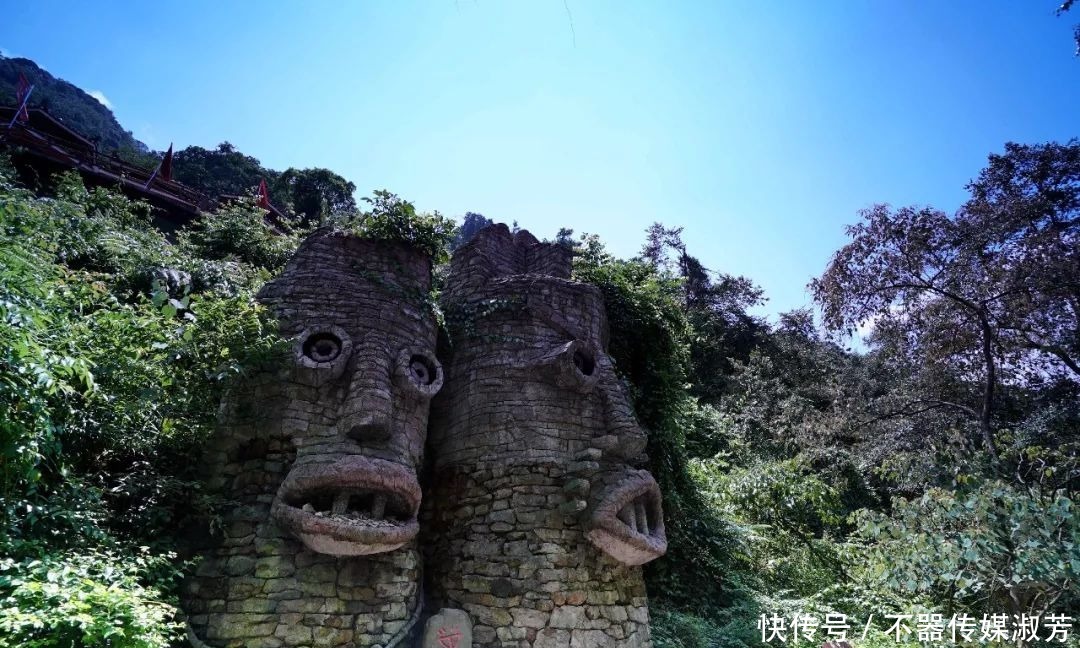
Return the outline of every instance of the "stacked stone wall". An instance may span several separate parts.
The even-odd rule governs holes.
[[[433,469],[422,513],[422,541],[432,607],[462,608],[473,618],[473,642],[480,647],[563,648],[651,645],[644,583],[640,564],[663,553],[666,547],[656,484],[643,469],[644,433],[635,421],[623,387],[606,352],[607,331],[602,299],[597,288],[570,280],[570,254],[562,246],[540,243],[526,232],[511,233],[503,225],[482,230],[473,241],[456,252],[444,296],[450,347],[445,355],[446,387],[434,401],[429,445]],[[641,510],[641,525],[626,526],[622,519]]]
[[[436,490],[425,512],[423,542],[428,559],[428,581],[438,584],[430,595],[432,607],[459,607],[473,618],[473,639],[477,646],[528,646],[534,648],[626,646],[649,646],[647,599],[640,568],[626,566],[609,557],[587,541],[579,515],[566,513],[567,494],[565,486],[574,476],[556,464],[497,464],[486,467],[447,467],[438,472]]]

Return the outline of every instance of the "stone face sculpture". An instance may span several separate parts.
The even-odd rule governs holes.
[[[401,244],[369,241],[339,232],[319,231],[306,239],[281,275],[267,285],[258,297],[279,319],[282,334],[294,342],[288,365],[253,377],[227,397],[218,433],[205,460],[210,487],[231,503],[224,514],[222,538],[206,548],[203,560],[187,587],[184,604],[193,643],[219,647],[365,646],[394,644],[417,619],[421,608],[420,568],[416,540],[421,494],[416,472],[423,459],[430,399],[443,384],[442,368],[434,355],[437,325],[426,301],[431,279],[431,262],[420,252]]]
[[[651,646],[641,565],[667,551],[660,494],[654,479],[643,469],[645,440],[605,349],[607,331],[601,294],[595,287],[570,281],[570,252],[561,246],[540,243],[527,232],[510,233],[504,224],[487,228],[455,253],[443,302],[452,348],[446,366],[446,387],[433,404],[430,444],[433,468],[422,515],[423,543],[431,598],[436,605],[461,608],[473,616],[473,642],[479,646],[513,645],[546,648],[577,646]]]

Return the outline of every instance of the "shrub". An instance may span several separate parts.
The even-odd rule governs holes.
[[[455,234],[454,222],[438,213],[418,213],[413,204],[386,190],[376,190],[372,196],[362,200],[370,205],[371,209],[358,215],[346,214],[336,224],[363,237],[378,240],[398,241],[408,243],[422,250],[431,257],[435,264],[444,263],[448,258],[450,246]]]
[[[267,223],[264,210],[256,206],[250,201],[241,201],[228,204],[215,212],[204,215],[180,234],[180,245],[191,257],[213,260],[239,261],[274,273],[282,268],[299,243],[298,237],[277,231]]]
[[[0,648],[166,648],[180,636],[181,624],[177,623],[174,603],[158,587],[145,585],[149,581],[159,584],[168,583],[179,574],[170,564],[172,555],[118,555],[107,551],[55,555],[18,562],[11,559],[0,559]]]

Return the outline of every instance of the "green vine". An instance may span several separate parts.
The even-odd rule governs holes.
[[[460,332],[464,337],[485,342],[525,342],[520,336],[510,336],[493,334],[483,335],[479,333],[476,325],[479,320],[501,313],[524,313],[527,307],[525,299],[519,295],[507,298],[491,298],[470,302],[449,304],[444,311],[444,319],[448,333],[452,342],[453,338],[450,332],[455,331]]]
[[[422,310],[427,309],[438,316],[437,292],[433,289],[427,291],[417,288],[406,287],[389,281],[378,273],[363,267],[358,262],[354,261],[350,265],[350,269],[358,276],[377,287],[390,296],[403,300],[418,307]],[[400,273],[404,275],[404,268],[395,262]]]

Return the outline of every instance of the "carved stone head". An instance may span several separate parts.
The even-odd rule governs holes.
[[[665,554],[666,544],[659,487],[644,468],[646,435],[635,418],[624,388],[606,351],[607,325],[602,295],[596,287],[570,280],[570,252],[562,246],[540,243],[526,231],[512,235],[504,225],[486,228],[454,257],[446,298],[448,320],[455,335],[453,383],[444,400],[447,420],[437,422],[434,459],[437,466],[481,460],[511,463],[548,462],[570,466],[590,481],[588,504],[588,539],[623,564],[638,565]]]
[[[540,243],[527,232],[511,233],[503,224],[484,229],[455,253],[442,301],[451,345],[446,357],[446,387],[434,403],[431,433],[432,487],[425,495],[425,545],[435,602],[464,609],[475,617],[474,640],[485,647],[512,638],[531,646],[608,645],[649,645],[642,565],[667,551],[659,488],[644,466],[645,433],[636,421],[622,384],[606,351],[607,324],[601,292],[596,287],[570,280],[570,251],[562,246]],[[621,620],[602,626],[580,619],[586,599],[606,619]]]
[[[417,513],[421,496],[416,474],[422,460],[430,399],[443,385],[442,368],[434,356],[435,322],[425,302],[429,288],[429,261],[415,252],[390,243],[366,241],[340,234],[327,234],[307,240],[282,276],[266,286],[259,297],[281,315],[282,332],[293,340],[292,364],[288,376],[295,408],[283,425],[296,424],[288,433],[296,449],[296,460],[273,500],[272,516],[314,552],[341,556],[390,552],[417,536]]]
[[[249,377],[226,397],[218,432],[204,463],[211,487],[227,501],[221,538],[204,552],[204,559],[189,586],[185,604],[193,637],[212,646],[372,645],[389,641],[419,612],[419,563],[415,540],[421,495],[416,473],[423,459],[430,400],[443,384],[442,368],[434,355],[436,324],[428,300],[431,277],[430,260],[419,251],[401,244],[365,240],[345,233],[319,230],[303,242],[281,275],[266,285],[258,297],[275,315],[291,349],[282,366]]]

